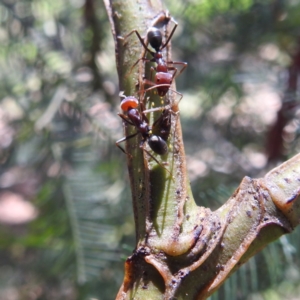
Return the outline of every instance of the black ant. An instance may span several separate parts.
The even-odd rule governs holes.
[[[121,109],[127,112],[127,115],[123,114],[118,115],[127,123],[131,125],[135,126],[138,131],[135,133],[126,137],[121,138],[116,142],[116,146],[118,147],[125,153],[124,149],[119,146],[120,143],[133,137],[140,133],[142,136],[142,140],[140,146],[142,148],[146,151],[143,146],[147,140],[148,144],[153,151],[158,154],[161,155],[167,154],[168,148],[166,141],[169,136],[163,132],[163,137],[159,135],[152,133],[152,129],[149,125],[149,121],[144,112],[140,112],[137,108],[140,102],[133,96],[129,96],[124,98],[121,102]],[[161,121],[161,117],[152,125],[154,126]],[[163,131],[167,131],[164,127]],[[164,114],[161,115],[164,116]]]
[[[161,14],[157,16],[151,27],[147,30],[147,40],[155,51],[156,52],[151,51],[147,46],[143,38],[142,38],[137,30],[134,30],[127,34],[124,39],[127,39],[131,34],[135,33],[140,41],[145,50],[151,54],[153,58],[152,59],[148,59],[144,57],[140,58],[132,67],[130,73],[140,60],[147,62],[154,62],[157,64],[156,68],[151,68],[151,75],[153,70],[157,71],[156,72],[154,82],[145,78],[144,79],[144,84],[154,86],[144,91],[146,91],[156,87],[159,96],[164,97],[169,90],[176,75],[176,73],[178,77],[184,70],[187,66],[186,62],[169,61],[165,61],[163,57],[162,50],[167,46],[173,35],[178,25],[178,24],[174,19],[169,16],[168,12]],[[165,43],[163,43],[163,39],[162,32],[158,29],[166,25],[167,25],[170,20],[175,24],[170,34]],[[175,65],[181,65],[182,67],[178,74]],[[179,92],[175,92],[182,96]],[[172,73],[169,71],[173,71]]]
[[[140,103],[134,96],[129,96],[124,98],[121,102],[121,109],[127,113],[127,115],[120,113],[119,116],[127,123],[136,127],[137,132],[131,135],[122,138],[116,141],[116,146],[122,150],[126,154],[125,150],[119,145],[122,142],[132,138],[138,134],[141,134],[142,140],[140,144],[140,148],[144,151],[160,165],[162,164],[148,151],[144,148],[144,144],[147,140],[149,146],[155,153],[160,155],[164,155],[168,153],[168,148],[167,141],[170,133],[171,127],[171,108],[163,109],[162,113],[158,119],[153,123],[152,127],[149,126],[149,121],[145,113],[153,110],[143,110],[141,113],[137,108]],[[163,166],[164,169],[172,176],[169,170],[168,170]],[[151,131],[154,130],[155,134]]]

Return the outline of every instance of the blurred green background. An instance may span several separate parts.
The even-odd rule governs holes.
[[[104,5],[101,1],[87,0],[0,0],[0,259],[0,300],[68,299],[114,299],[123,278],[123,263],[134,247],[134,228],[125,155],[115,147],[115,141],[123,135],[122,123],[118,115],[119,94],[112,36]],[[226,0],[178,1],[165,0],[166,6],[179,24],[172,41],[173,60],[188,61],[188,67],[177,80],[177,89],[184,94],[180,107],[189,175],[196,200],[199,204],[215,209],[225,202],[244,176],[260,177],[279,163],[300,152],[299,121],[300,25],[300,0]],[[299,270],[299,229],[270,245],[233,275],[212,299],[300,299]]]

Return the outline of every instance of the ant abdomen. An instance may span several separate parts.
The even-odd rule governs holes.
[[[150,44],[155,50],[157,52],[159,51],[162,44],[162,34],[160,30],[155,27],[150,27],[152,28],[149,28],[147,35],[148,40]]]
[[[163,155],[168,153],[168,146],[166,142],[159,136],[155,135],[153,135],[149,137],[148,142],[149,145],[152,150],[156,153],[160,155]]]

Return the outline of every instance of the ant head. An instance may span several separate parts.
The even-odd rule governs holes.
[[[169,73],[158,72],[155,76],[155,82],[157,86],[157,91],[159,95],[160,96],[162,97],[166,95],[170,88],[172,83],[173,77],[173,75]]]
[[[147,35],[148,40],[150,44],[155,50],[157,53],[162,45],[162,34],[160,30],[158,28],[154,27],[150,27],[148,30]]]
[[[123,111],[127,111],[131,109],[137,108],[139,104],[138,98],[137,100],[134,96],[127,96],[129,97],[125,97],[121,102],[120,106]]]
[[[159,72],[157,72],[155,76],[155,83],[158,84],[167,84],[171,85],[173,80],[173,74],[169,73]]]

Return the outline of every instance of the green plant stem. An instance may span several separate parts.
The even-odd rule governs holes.
[[[300,211],[297,199],[300,189],[300,155],[267,174],[265,178],[258,179],[244,178],[240,186],[229,200],[215,212],[203,207],[197,207],[192,196],[186,172],[186,164],[177,104],[174,92],[168,100],[172,105],[172,122],[168,154],[161,157],[154,155],[159,162],[166,162],[165,166],[158,164],[155,160],[139,147],[140,135],[127,141],[126,148],[129,173],[131,184],[137,243],[133,255],[126,260],[124,280],[116,299],[205,299],[210,295],[243,263],[269,243],[283,234],[291,231],[299,222]],[[112,1],[108,10],[113,23],[120,88],[127,96],[134,95],[138,96],[143,76],[150,77],[143,61],[130,73],[132,66],[146,52],[134,34],[125,40],[121,39],[135,28],[144,36],[153,18],[162,11],[160,3],[147,1]],[[146,103],[151,103],[156,107],[162,105],[158,96],[152,96]],[[166,47],[164,54],[165,60],[171,61],[170,47]],[[132,126],[125,126],[126,136],[136,131]]]

